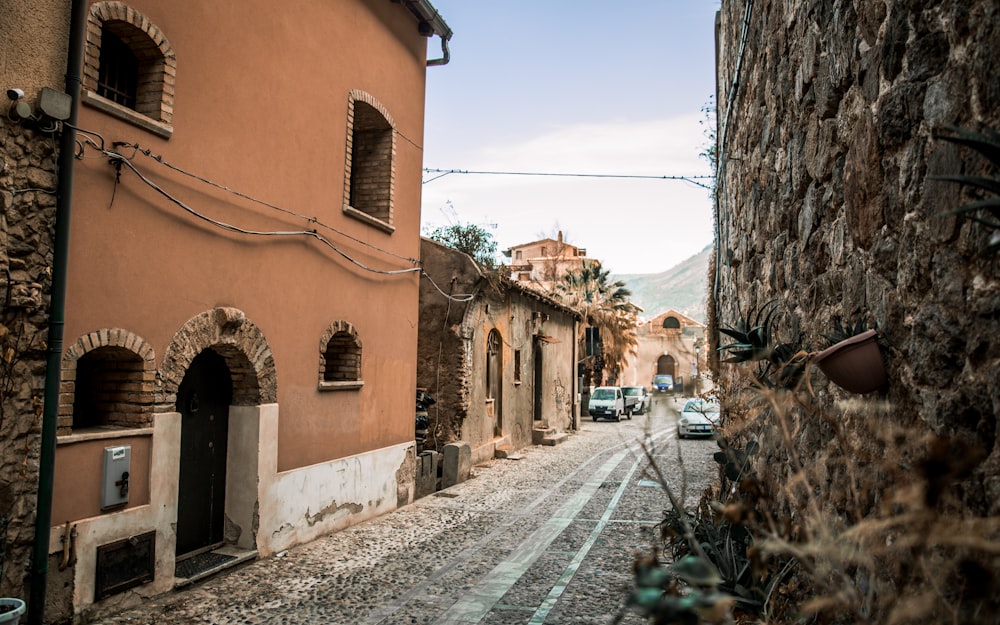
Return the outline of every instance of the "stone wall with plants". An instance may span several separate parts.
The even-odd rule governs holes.
[[[855,622],[909,622],[904,611],[931,604],[964,616],[967,609],[996,617],[1000,544],[1000,448],[995,420],[1000,408],[1000,259],[997,249],[1000,208],[989,206],[1000,171],[1000,80],[996,59],[1000,44],[1000,6],[994,0],[830,0],[722,0],[718,23],[717,255],[712,270],[711,330],[719,360],[715,365],[728,418],[722,431],[732,445],[728,458],[736,494],[727,504],[733,520],[757,521],[757,557],[772,548],[770,592],[800,574],[809,579],[798,587],[809,610],[855,616]],[[836,339],[831,334],[875,328],[888,382],[872,393],[854,394],[831,382],[815,365],[814,356]],[[959,183],[948,176],[980,176],[978,181]],[[976,536],[963,547],[955,545],[956,535]],[[928,574],[930,562],[941,577],[938,587]],[[988,604],[965,605],[975,595]]]
[[[0,596],[24,596],[22,589],[28,567],[34,532],[34,514],[38,475],[38,458],[46,355],[45,348],[54,225],[56,177],[55,169],[56,145],[52,137],[4,119],[0,124],[0,467],[0,522],[8,521],[5,545],[0,543],[4,573],[0,581]]]

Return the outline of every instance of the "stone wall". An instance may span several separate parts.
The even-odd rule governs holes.
[[[55,170],[56,151],[53,138],[4,119],[0,123],[0,303],[0,483],[0,514],[11,517],[7,538],[7,549],[0,589],[0,596],[25,596],[21,589],[27,572],[34,533],[35,494],[37,489],[39,447],[46,357],[45,344],[48,328],[48,288],[50,283],[54,226],[56,177]]]
[[[982,254],[992,231],[978,223],[942,214],[970,200],[957,185],[928,178],[936,174],[981,173],[988,170],[979,154],[934,137],[951,125],[971,129],[1000,128],[1000,78],[996,61],[1000,43],[1000,6],[994,0],[888,1],[723,0],[718,23],[718,90],[719,182],[717,197],[718,241],[713,283],[713,326],[734,324],[742,311],[775,299],[780,309],[779,327],[786,338],[801,336],[806,349],[819,350],[833,318],[863,311],[877,327],[890,381],[885,397],[898,423],[980,449],[986,458],[959,489],[966,505],[982,514],[1000,514],[1000,454],[995,419],[1000,410],[1000,276],[997,254]],[[818,399],[829,404],[845,395],[816,372],[814,378]]]

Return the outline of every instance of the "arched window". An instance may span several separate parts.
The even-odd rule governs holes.
[[[82,336],[68,346],[63,355],[60,374],[63,387],[70,389],[59,396],[58,436],[72,435],[75,429],[112,426],[126,428],[144,428],[152,426],[155,401],[155,356],[153,348],[139,336],[121,328],[103,328]]]
[[[664,319],[663,324],[663,329],[681,329],[680,321],[676,317],[670,316]]]
[[[320,347],[321,352],[319,390],[335,390],[356,389],[363,386],[362,375],[362,349],[361,342],[354,327],[346,321],[337,321],[329,327],[322,337]]]
[[[387,112],[372,96],[363,92],[352,91],[349,100],[347,160],[347,178],[345,186],[344,212],[389,232],[393,232],[393,194],[395,147],[393,123]]]
[[[83,102],[165,137],[171,136],[176,72],[176,58],[171,46],[161,31],[141,13],[121,2],[96,2],[90,8],[83,83]]]

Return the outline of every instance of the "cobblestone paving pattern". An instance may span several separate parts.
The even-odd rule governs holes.
[[[472,479],[396,511],[290,550],[286,554],[250,563],[184,589],[148,600],[139,607],[93,622],[108,625],[294,625],[335,624],[368,625],[481,625],[606,624],[621,610],[632,583],[631,565],[636,552],[650,553],[656,527],[669,503],[639,442],[644,440],[672,489],[686,492],[686,505],[693,505],[715,475],[713,441],[675,441],[676,401],[657,395],[650,414],[619,423],[584,419],[581,429],[560,446],[525,448],[520,459],[496,460],[474,468]],[[622,625],[639,625],[644,620],[637,614],[626,611]],[[678,454],[683,456],[684,474],[680,469]]]

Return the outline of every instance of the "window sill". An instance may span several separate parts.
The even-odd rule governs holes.
[[[143,436],[152,436],[154,431],[152,427],[144,428],[130,428],[115,426],[97,426],[88,428],[81,428],[77,430],[72,434],[57,437],[57,445],[62,445],[97,440],[107,440]]]
[[[126,122],[153,133],[168,140],[172,135],[173,129],[172,125],[164,123],[102,97],[91,91],[84,89],[82,93],[82,102],[91,107],[100,110]]]
[[[318,389],[320,392],[333,391],[360,390],[363,386],[364,382],[359,380],[357,381],[320,381]]]
[[[349,205],[345,204],[342,211],[349,216],[364,222],[372,226],[382,230],[390,234],[394,233],[395,229],[391,224],[370,215]]]

